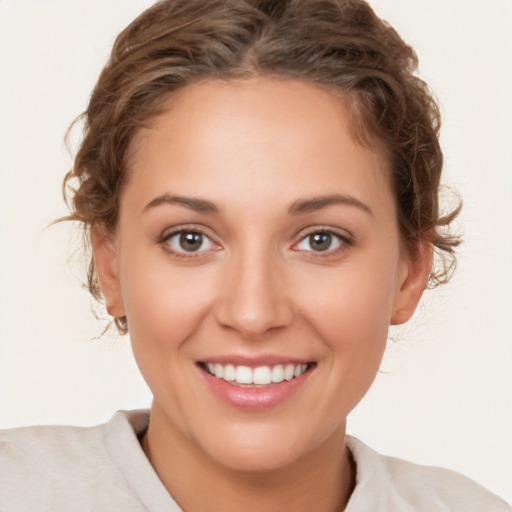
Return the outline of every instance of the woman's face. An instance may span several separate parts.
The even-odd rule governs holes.
[[[140,132],[134,142],[128,180],[121,198],[119,224],[112,245],[105,239],[95,238],[95,259],[110,313],[117,316],[126,315],[135,356],[141,371],[154,395],[151,428],[177,435],[194,450],[229,468],[267,470],[283,467],[343,436],[346,416],[367,391],[378,370],[386,343],[389,323],[405,321],[414,310],[425,282],[428,264],[413,263],[401,249],[394,201],[383,156],[357,144],[351,136],[345,107],[327,92],[305,82],[258,79],[235,82],[208,81],[186,88],[150,126]]]

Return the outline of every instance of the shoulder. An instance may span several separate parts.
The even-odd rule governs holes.
[[[74,510],[94,510],[93,505],[106,505],[99,502],[107,495],[111,504],[129,502],[130,488],[118,459],[112,453],[112,444],[108,439],[114,437],[123,439],[123,450],[140,450],[133,422],[142,424],[145,418],[135,413],[121,413],[116,414],[107,424],[92,427],[51,426],[24,427],[0,431],[0,480],[2,484],[0,495],[0,510],[66,510],[60,506],[65,503],[67,508],[75,506]],[[125,510],[140,510],[129,507]]]
[[[32,465],[39,467],[46,472],[52,473],[52,469],[77,459],[77,457],[82,461],[91,459],[100,451],[103,425],[96,427],[46,426],[24,427],[0,431],[0,454],[3,464],[10,463],[17,465],[30,461]]]
[[[400,459],[381,455],[353,437],[347,436],[347,444],[354,458],[357,468],[356,487],[346,512],[356,512],[367,509],[398,512],[432,510],[440,512],[511,512],[511,508],[502,500],[472,480],[456,472],[442,468],[419,465]]]

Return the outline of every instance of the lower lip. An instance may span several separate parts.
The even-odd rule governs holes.
[[[223,401],[236,408],[252,410],[261,410],[273,407],[283,403],[293,396],[305,383],[313,371],[310,369],[300,376],[290,380],[260,388],[242,387],[232,384],[222,379],[217,378],[200,368],[200,370],[211,390]]]

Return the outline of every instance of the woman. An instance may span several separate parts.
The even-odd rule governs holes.
[[[164,1],[149,9],[120,35],[88,105],[85,137],[67,180],[72,220],[82,222],[93,248],[88,287],[95,298],[102,299],[120,332],[129,332],[136,360],[154,396],[151,412],[119,413],[107,425],[90,429],[51,428],[5,432],[4,456],[8,469],[2,510],[233,510],[241,508],[259,510],[508,510],[507,505],[461,475],[382,457],[345,433],[347,415],[367,391],[378,370],[390,326],[410,319],[427,284],[435,285],[448,280],[457,238],[443,231],[458,211],[442,216],[437,205],[442,158],[438,142],[439,112],[425,84],[413,75],[416,57],[391,28],[382,23],[364,2]],[[30,492],[20,496],[21,481]]]

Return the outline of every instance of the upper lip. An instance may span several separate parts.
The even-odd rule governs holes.
[[[197,363],[208,363],[225,365],[230,364],[236,366],[246,366],[252,368],[263,366],[270,366],[291,364],[295,365],[312,363],[314,361],[310,359],[301,358],[272,354],[265,354],[252,356],[244,355],[235,354],[231,355],[220,355],[202,358]]]

